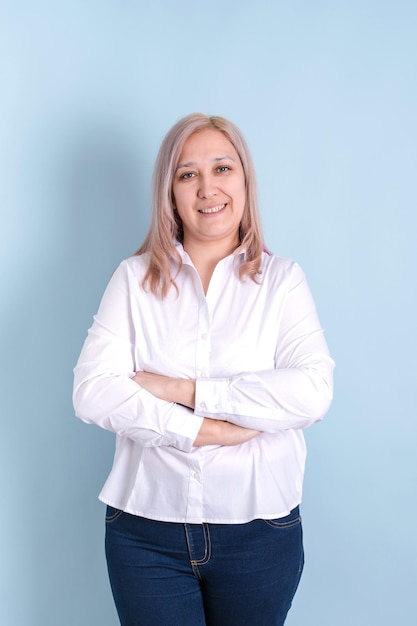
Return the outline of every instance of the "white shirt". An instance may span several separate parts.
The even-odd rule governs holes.
[[[163,521],[198,523],[243,523],[256,518],[277,518],[287,515],[301,500],[305,458],[305,441],[301,430],[323,417],[331,403],[333,362],[330,357],[311,294],[301,268],[292,261],[264,253],[259,284],[248,278],[241,282],[236,271],[245,252],[239,251],[217,263],[205,296],[197,271],[181,245],[176,244],[184,264],[175,279],[180,294],[173,288],[163,300],[142,289],[141,282],[147,267],[147,255],[135,256],[123,261],[110,280],[76,366],[73,401],[77,417],[116,433],[116,448],[113,467],[100,495],[103,502],[132,514]],[[195,410],[156,398],[130,379],[138,369],[173,377],[197,379]],[[242,445],[193,447],[193,443],[204,417],[216,418],[263,431],[260,435]]]

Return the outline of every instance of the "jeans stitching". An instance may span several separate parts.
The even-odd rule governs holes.
[[[117,520],[123,513],[123,511],[118,509],[115,509],[115,511],[112,515],[108,515],[106,514],[105,518],[105,522],[107,523],[111,523]]]
[[[291,520],[287,522],[280,523],[279,520],[272,520],[264,519],[263,521],[269,526],[273,528],[280,529],[285,529],[290,528],[297,525],[298,524],[302,522],[301,516],[299,516],[293,520]]]
[[[191,547],[191,542],[188,529],[188,525],[184,523],[184,529],[185,531],[188,554],[190,558],[190,563],[192,570],[194,574],[198,580],[201,580],[201,576],[199,572],[197,567],[195,567],[194,563],[191,559],[192,548]]]
[[[206,522],[201,525],[204,536],[205,545],[203,558],[199,559],[192,559],[192,551],[191,540],[189,534],[188,525],[184,524],[187,546],[189,554],[190,560],[190,564],[195,575],[201,581],[201,575],[198,568],[203,565],[207,564],[211,558],[211,539],[209,526]]]
[[[208,524],[204,523],[202,525],[203,529],[205,544],[205,549],[203,558],[199,560],[192,560],[197,565],[204,565],[210,561],[211,555],[211,540],[209,528]]]

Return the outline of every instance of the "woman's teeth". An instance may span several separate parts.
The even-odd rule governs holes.
[[[220,211],[227,205],[224,204],[222,204],[215,207],[204,209],[200,209],[199,212],[202,213],[207,214],[216,213]]]

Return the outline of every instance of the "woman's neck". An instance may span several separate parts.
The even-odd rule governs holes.
[[[216,242],[197,242],[184,239],[183,247],[192,261],[200,277],[203,287],[205,293],[207,293],[208,288],[211,277],[218,262],[233,253],[240,244],[238,237],[233,241],[229,240],[224,242],[214,241]]]

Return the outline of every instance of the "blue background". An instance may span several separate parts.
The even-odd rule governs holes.
[[[150,178],[153,164],[162,136],[179,117],[196,110],[228,117],[240,125],[250,145],[257,169],[266,243],[275,253],[297,259],[306,271],[337,367],[334,405],[324,422],[306,432],[309,451],[303,510],[307,559],[305,573],[288,622],[288,626],[361,626],[417,623],[416,324],[417,4],[413,1],[237,0],[191,3],[182,1],[17,0],[0,3],[0,41],[1,377],[1,538],[0,623],[9,626],[116,626],[117,620],[108,585],[102,544],[104,506],[95,499],[112,463],[113,435],[75,420],[71,403],[72,369],[106,283],[115,266],[139,246],[149,224]]]

